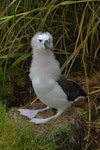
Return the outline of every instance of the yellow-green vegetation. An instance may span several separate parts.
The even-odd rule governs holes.
[[[44,149],[51,150],[59,150],[68,148],[66,149],[68,150],[81,149],[85,147],[86,137],[86,125],[84,121],[83,122],[83,117],[76,116],[76,118],[70,118],[70,121],[67,125],[67,120],[66,115],[64,120],[63,121],[61,116],[60,119],[61,122],[59,122],[55,121],[55,125],[54,122],[54,121],[45,125],[36,125],[32,124],[25,120],[23,121],[20,116],[18,116],[17,112],[14,111],[14,114],[10,112],[9,115],[8,115],[6,111],[6,107],[0,103],[0,149],[3,150],[46,150]],[[12,114],[14,115],[12,120]],[[91,142],[93,140],[92,138]]]
[[[58,149],[62,148],[62,146],[66,146],[67,142],[69,142],[68,149],[72,149],[74,144],[76,144],[75,136],[72,132],[71,129],[66,126],[67,125],[62,124],[62,126],[56,129],[52,130],[52,127],[48,126],[48,133],[44,132],[44,134],[38,131],[38,133],[34,133],[34,129],[30,125],[29,123],[25,124],[22,124],[21,120],[15,117],[13,120],[14,121],[9,121],[7,115],[6,111],[6,107],[4,106],[0,103],[0,149],[3,150],[39,150],[43,150],[48,149],[53,150],[57,148]],[[63,143],[61,140],[61,144],[59,143],[61,139],[59,141],[59,137],[60,135],[62,139],[63,137]],[[77,123],[77,128],[79,127]]]
[[[3,150],[36,150],[52,150],[56,149],[58,150],[63,149],[72,150],[79,149],[85,150],[89,149],[98,150],[100,147],[98,140],[100,137],[100,119],[98,107],[100,99],[100,55],[100,0],[45,0],[47,1],[39,0],[4,0],[0,2],[0,102],[2,103],[0,106],[0,149]],[[62,126],[54,130],[48,125],[49,130],[44,133],[36,134],[35,131],[34,126],[31,126],[29,122],[27,125],[23,125],[21,119],[14,118],[14,123],[7,115],[8,110],[12,107],[23,105],[29,102],[32,102],[32,97],[34,97],[34,92],[32,96],[31,84],[28,78],[28,72],[30,64],[31,58],[31,53],[30,38],[38,31],[49,31],[54,37],[55,53],[60,62],[62,71],[66,77],[70,77],[74,79],[84,86],[89,95],[87,102],[83,108],[86,113],[79,114],[83,117],[84,124],[80,123],[80,119],[73,128],[61,122]],[[80,135],[82,125],[85,135]],[[85,140],[79,143],[84,136]],[[95,136],[95,139],[91,138]]]

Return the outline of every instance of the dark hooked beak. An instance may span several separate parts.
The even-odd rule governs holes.
[[[45,40],[44,44],[45,48],[49,48],[50,46],[49,41],[47,40]]]
[[[48,40],[45,40],[44,44],[45,48],[52,50],[52,46],[51,48],[50,43]]]

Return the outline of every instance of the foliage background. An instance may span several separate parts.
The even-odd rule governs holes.
[[[0,54],[0,81],[1,85],[5,86],[9,82],[13,80],[13,78],[16,74],[20,76],[20,71],[22,74],[22,70],[28,71],[28,68],[30,64],[31,54],[30,40],[33,35],[38,31],[49,31],[54,37],[55,51],[62,65],[62,69],[67,77],[73,67],[76,71],[83,69],[83,62],[86,62],[89,75],[95,72],[95,73],[99,71],[99,60],[100,38],[100,8],[99,1],[86,0],[80,1],[63,1],[65,0],[59,1],[60,0],[34,1],[30,0],[30,3],[28,0],[22,1],[15,0],[11,1],[11,0],[0,2],[0,11],[1,9],[0,16]],[[18,78],[16,82],[24,86],[24,78]]]

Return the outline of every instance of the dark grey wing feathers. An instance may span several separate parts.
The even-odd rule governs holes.
[[[64,76],[60,76],[60,77],[57,81],[60,86],[61,86],[63,90],[66,94],[68,98],[69,101],[73,101],[77,98],[81,96],[83,96],[85,98],[87,95],[83,89],[82,89],[80,85],[75,82],[71,80],[66,79]]]

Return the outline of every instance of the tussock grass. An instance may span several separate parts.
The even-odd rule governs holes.
[[[58,120],[55,120],[55,122],[42,125],[35,125],[30,123],[25,119],[22,120],[18,113],[13,109],[14,112],[13,113],[9,112],[9,116],[6,111],[6,107],[0,103],[0,149],[3,150],[7,149],[8,150],[19,150],[17,149],[24,150],[46,150],[44,149],[51,150],[55,150],[66,149],[66,148],[69,150],[79,149],[81,150],[85,149],[85,146],[87,138],[87,126],[85,120],[86,114],[83,115],[84,111],[83,113],[82,111],[80,115],[76,113],[74,117],[73,114],[69,112],[69,114],[68,116],[64,115],[60,118],[61,123],[60,124]],[[96,138],[98,137],[97,136],[96,132],[94,135],[94,131],[95,133],[96,131],[95,127],[93,131],[93,138],[91,133],[91,139],[89,140],[89,144],[87,149],[90,148],[96,148],[94,147],[97,146],[92,144],[95,142],[95,144],[100,140]],[[67,121],[67,117],[68,117],[70,121]],[[63,123],[62,121],[63,119]]]
[[[31,150],[52,149],[52,150],[56,149],[57,145],[56,144],[56,140],[59,138],[55,136],[57,136],[62,132],[68,134],[68,131],[72,132],[65,126],[62,126],[64,127],[58,129],[54,131],[49,132],[48,134],[44,133],[44,134],[39,133],[35,134],[34,132],[34,128],[33,130],[31,125],[30,127],[29,124],[24,125],[24,123],[22,126],[21,120],[20,120],[15,117],[15,118],[12,123],[10,121],[9,123],[8,117],[6,111],[6,107],[4,106],[0,103],[0,133],[1,137],[0,140],[0,149],[5,150],[7,147],[7,150],[14,150],[12,149],[19,150],[17,149],[24,150]],[[72,140],[69,138],[72,138],[71,135],[66,139]]]
[[[24,54],[28,52],[29,52],[30,46],[30,39],[33,35],[36,32],[42,30],[49,30],[54,35],[55,39],[55,45],[59,52],[60,51],[64,51],[66,52],[68,48],[67,47],[72,48],[69,53],[71,54],[68,60],[66,60],[63,66],[63,70],[72,60],[72,66],[76,58],[77,58],[80,52],[82,59],[87,56],[94,60],[98,57],[97,56],[99,48],[99,28],[100,18],[99,13],[100,9],[98,1],[94,2],[92,0],[74,1],[64,1],[60,2],[55,0],[43,2],[41,1],[37,3],[35,0],[34,4],[31,0],[29,4],[27,1],[21,1],[17,2],[16,0],[14,1],[8,1],[2,4],[0,23],[1,37],[0,35],[1,47],[1,55],[0,59],[6,59],[6,63],[8,64],[7,59],[10,60],[9,59],[17,57],[16,59],[20,59],[20,61],[14,62],[16,65],[22,61],[27,58],[31,55],[25,54],[28,56],[26,57],[22,57],[24,51]],[[73,44],[73,47],[70,46]]]
[[[55,52],[59,59],[61,63],[61,68],[65,76],[69,76],[70,72],[76,71],[80,70],[84,72],[84,62],[87,62],[88,75],[93,73],[97,73],[99,69],[99,54],[100,44],[99,40],[100,32],[100,8],[99,1],[86,0],[78,1],[61,1],[53,0],[44,2],[42,1],[37,2],[37,1],[33,2],[32,0],[29,2],[26,0],[25,1],[19,0],[21,1],[14,0],[12,1],[10,0],[8,1],[1,2],[0,20],[0,76],[2,76],[2,80],[0,80],[0,84],[4,87],[7,84],[11,83],[11,79],[12,77],[9,72],[12,72],[13,68],[20,68],[28,72],[29,67],[30,63],[31,53],[30,40],[34,33],[41,30],[43,31],[47,30],[53,34],[54,38]]]
[[[72,149],[73,150],[75,147],[80,148],[81,144],[83,145],[82,142],[82,140],[80,142],[79,140],[77,145],[77,138],[81,137],[82,138],[84,137],[85,132],[81,133],[83,134],[78,135],[80,131],[85,130],[83,129],[82,128],[82,123],[80,126],[80,123],[81,121],[75,125],[75,127],[72,125],[71,127],[64,123],[60,127],[56,128],[53,128],[55,127],[48,124],[47,127],[47,131],[43,132],[39,131],[41,129],[39,128],[36,133],[35,129],[36,127],[33,125],[31,125],[27,122],[22,122],[22,121],[19,117],[15,115],[12,121],[9,120],[6,111],[6,107],[0,103],[0,136],[1,134],[0,141],[0,149],[3,150],[7,149],[8,150],[19,150],[17,149],[24,150],[46,150],[44,149],[51,150],[59,150],[63,148],[70,150]],[[76,130],[75,134],[74,134],[73,130]],[[11,113],[10,114],[11,116]]]

